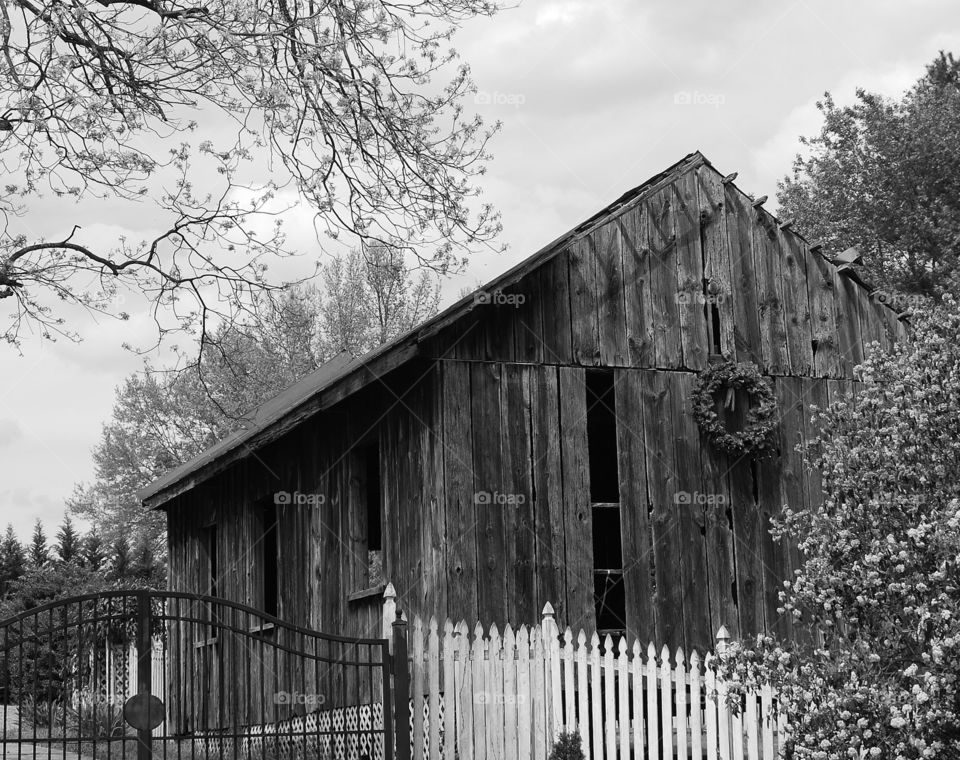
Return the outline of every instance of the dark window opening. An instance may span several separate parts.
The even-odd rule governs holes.
[[[378,586],[384,582],[383,555],[383,525],[381,469],[379,441],[374,441],[366,446],[363,451],[364,502],[363,507],[366,513],[367,582],[369,589]]]
[[[208,597],[219,597],[219,574],[217,545],[218,541],[217,537],[218,533],[216,524],[203,528],[201,534],[202,547],[206,558],[206,584]],[[217,627],[215,617],[215,610],[213,602],[204,604],[206,620],[209,624],[206,636],[209,640],[215,640],[217,635]]]
[[[204,528],[202,534],[202,538],[204,550],[206,556],[207,586],[207,595],[215,597],[219,596],[218,591],[218,581],[219,577],[217,543],[217,525],[211,525]]]
[[[262,510],[262,537],[261,541],[263,566],[263,587],[262,591],[263,603],[263,612],[274,617],[278,617],[279,589],[279,559],[278,548],[277,509],[272,505],[265,505]]]
[[[615,506],[598,506],[593,508],[593,546],[594,566],[597,571],[621,571],[623,566],[621,540],[620,509]]]
[[[626,628],[625,614],[626,598],[622,572],[596,573],[594,577],[594,595],[596,602],[596,624],[599,635],[612,634],[622,634]]]
[[[713,354],[722,354],[721,339],[721,318],[719,308],[715,302],[710,305],[712,320],[712,334]]]
[[[613,373],[601,370],[586,370],[587,430],[591,501],[613,503],[619,502],[616,414]]]
[[[381,481],[379,447],[378,442],[367,446],[364,453],[365,464],[367,531],[367,545],[369,551],[382,551]]]
[[[587,438],[590,482],[593,564],[594,602],[597,629],[600,633],[623,634],[626,629],[626,596],[624,590],[622,536],[617,444],[617,424],[613,373],[605,370],[586,370]]]

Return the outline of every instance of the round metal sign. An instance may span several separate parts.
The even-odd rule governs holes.
[[[131,697],[124,703],[123,712],[125,721],[132,727],[138,730],[145,730],[150,731],[162,724],[165,717],[165,705],[158,697],[147,693],[141,693]]]

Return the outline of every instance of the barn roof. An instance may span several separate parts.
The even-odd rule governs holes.
[[[621,210],[673,182],[680,176],[704,164],[713,165],[697,150],[623,195],[528,258],[463,298],[421,325],[357,358],[344,353],[330,360],[256,409],[237,431],[194,458],[158,478],[139,492],[138,496],[147,506],[156,507],[190,489],[269,442],[279,437],[309,417],[330,407],[418,355],[418,344],[471,312],[477,305],[476,293],[496,291],[509,286],[560,252],[568,242],[611,217]]]

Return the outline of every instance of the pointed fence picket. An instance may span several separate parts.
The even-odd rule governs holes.
[[[463,623],[411,620],[408,627],[412,718],[412,760],[546,760],[556,736],[564,730],[578,734],[587,760],[775,760],[784,726],[773,690],[768,686],[745,695],[738,711],[729,704],[728,687],[717,674],[717,657],[712,653],[671,651],[606,635],[602,638],[595,632],[558,630],[549,605],[540,625],[484,629],[479,623],[472,631]]]

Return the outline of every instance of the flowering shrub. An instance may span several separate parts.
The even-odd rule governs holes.
[[[867,387],[854,399],[840,401],[818,415],[823,427],[820,437],[805,447],[805,459],[823,474],[824,503],[803,511],[786,510],[775,523],[774,533],[798,542],[805,561],[781,594],[782,610],[818,634],[816,642],[805,646],[760,636],[753,645],[731,644],[720,659],[725,675],[746,686],[769,679],[778,691],[790,723],[784,747],[786,757],[819,760],[838,758],[960,759],[960,401],[960,307],[949,299],[938,312],[919,317],[912,343],[866,361],[859,369]]]

